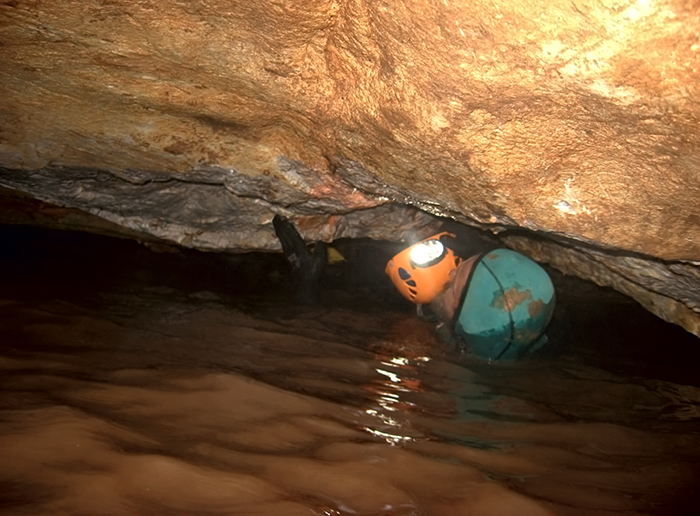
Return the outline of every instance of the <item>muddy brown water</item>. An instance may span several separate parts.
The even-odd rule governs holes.
[[[700,382],[695,373],[697,339],[656,319],[615,293],[553,274],[561,301],[547,350],[516,364],[494,365],[476,361],[445,344],[405,305],[390,296],[371,269],[363,280],[328,278],[320,307],[295,307],[284,293],[285,265],[274,256],[228,258],[180,253],[156,255],[134,243],[25,228],[0,228],[2,276],[0,289],[0,514],[133,515],[469,515],[700,515]]]

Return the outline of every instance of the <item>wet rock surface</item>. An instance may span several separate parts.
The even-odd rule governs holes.
[[[565,270],[621,289],[661,316],[697,334],[700,245],[700,144],[697,97],[700,50],[697,6],[676,0],[556,3],[430,1],[394,2],[336,1],[231,3],[217,0],[183,3],[16,0],[0,4],[0,183],[62,207],[77,208],[149,237],[200,249],[259,250],[277,247],[269,222],[275,212],[290,217],[310,241],[348,237],[410,239],[413,231],[427,235],[435,221],[415,208],[495,231],[517,227],[559,236],[596,248],[596,272],[589,265],[591,253],[553,260]],[[544,253],[519,243],[519,250],[545,259],[561,252]]]

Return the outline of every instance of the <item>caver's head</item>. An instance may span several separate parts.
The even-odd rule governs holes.
[[[436,296],[444,290],[445,286],[450,280],[450,275],[460,264],[462,260],[440,241],[440,237],[453,234],[443,232],[430,237],[409,247],[396,255],[388,262],[385,271],[401,294],[414,304],[426,304],[432,302]]]

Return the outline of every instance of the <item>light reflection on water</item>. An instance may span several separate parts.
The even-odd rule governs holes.
[[[428,325],[406,313],[371,313],[345,308],[303,308],[263,305],[242,309],[209,294],[186,296],[165,288],[103,298],[100,308],[87,308],[60,301],[0,301],[2,392],[0,400],[0,506],[3,514],[461,515],[567,515],[692,514],[693,494],[700,470],[699,389],[656,379],[632,379],[564,358],[531,359],[516,365],[494,366],[468,361],[436,339]]]

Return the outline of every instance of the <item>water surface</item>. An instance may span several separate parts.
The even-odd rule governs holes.
[[[78,245],[76,254],[59,252],[44,232],[38,240],[10,233],[2,260],[6,274],[0,286],[0,510],[1,514],[150,515],[574,515],[697,514],[696,491],[700,474],[700,392],[690,362],[695,357],[683,332],[648,318],[620,296],[584,286],[560,293],[561,305],[547,352],[516,364],[492,365],[473,360],[440,341],[429,326],[399,302],[380,302],[358,287],[351,295],[330,280],[321,307],[296,307],[281,293],[285,275],[263,256],[252,270],[241,264],[205,267],[212,278],[189,282],[193,270],[161,265],[181,258],[155,257],[129,244],[98,240],[100,253]],[[235,292],[217,287],[235,281],[240,285]],[[558,278],[560,289],[569,288],[570,280]],[[32,249],[32,260],[17,250]],[[77,244],[56,238],[72,250]]]

